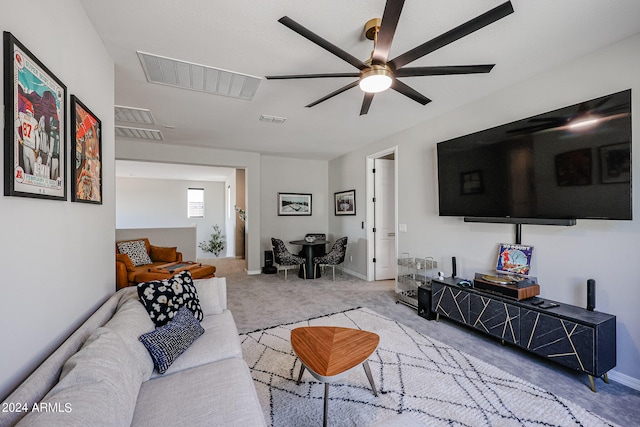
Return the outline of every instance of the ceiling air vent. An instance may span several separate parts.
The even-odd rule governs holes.
[[[156,124],[156,121],[150,110],[148,109],[115,105],[115,121],[134,123],[143,124]]]
[[[286,119],[285,117],[280,117],[269,115],[264,115],[264,114],[260,116],[259,120],[265,122],[279,124],[285,123]]]
[[[115,132],[116,136],[130,138],[151,140],[160,141],[164,139],[161,132],[157,130],[140,128],[131,127],[123,126],[115,126]]]
[[[262,78],[188,62],[137,51],[138,55],[141,61],[148,82],[208,93],[247,100],[252,100],[257,90]]]

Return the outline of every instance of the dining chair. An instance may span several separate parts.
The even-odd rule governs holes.
[[[316,265],[323,266],[331,266],[333,271],[333,279],[335,282],[335,266],[343,263],[345,259],[347,243],[348,237],[343,237],[336,240],[330,252],[323,256],[313,258],[314,268],[314,279],[316,270],[315,267]]]
[[[288,267],[293,266],[302,266],[303,270],[303,276],[306,281],[306,258],[295,255],[289,252],[284,243],[281,239],[271,238],[273,248],[274,256],[275,263],[278,264],[278,270],[283,269],[285,273],[285,282],[287,279],[287,275]]]

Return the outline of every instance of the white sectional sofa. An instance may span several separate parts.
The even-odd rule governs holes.
[[[236,325],[226,303],[226,282],[224,277],[194,281],[204,316],[201,323],[204,333],[181,354],[163,375],[158,373],[146,348],[139,340],[139,336],[156,329],[140,300],[135,287],[125,288],[115,293],[15,390],[1,405],[13,410],[0,413],[0,426],[161,426],[262,426],[266,425],[249,369],[243,359]]]

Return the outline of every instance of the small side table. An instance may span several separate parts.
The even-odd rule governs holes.
[[[297,381],[298,385],[306,368],[314,378],[321,382],[325,383],[323,421],[323,426],[327,427],[327,419],[329,392],[329,383],[337,381],[353,369],[362,364],[372,389],[374,396],[378,395],[367,359],[377,348],[379,341],[379,336],[375,333],[349,328],[325,326],[299,327],[291,331],[291,343],[294,352],[302,364]]]

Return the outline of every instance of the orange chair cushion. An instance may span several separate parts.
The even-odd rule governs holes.
[[[156,262],[160,261],[165,262],[175,262],[177,257],[177,247],[161,247],[150,245],[150,249],[149,254],[152,261]]]

